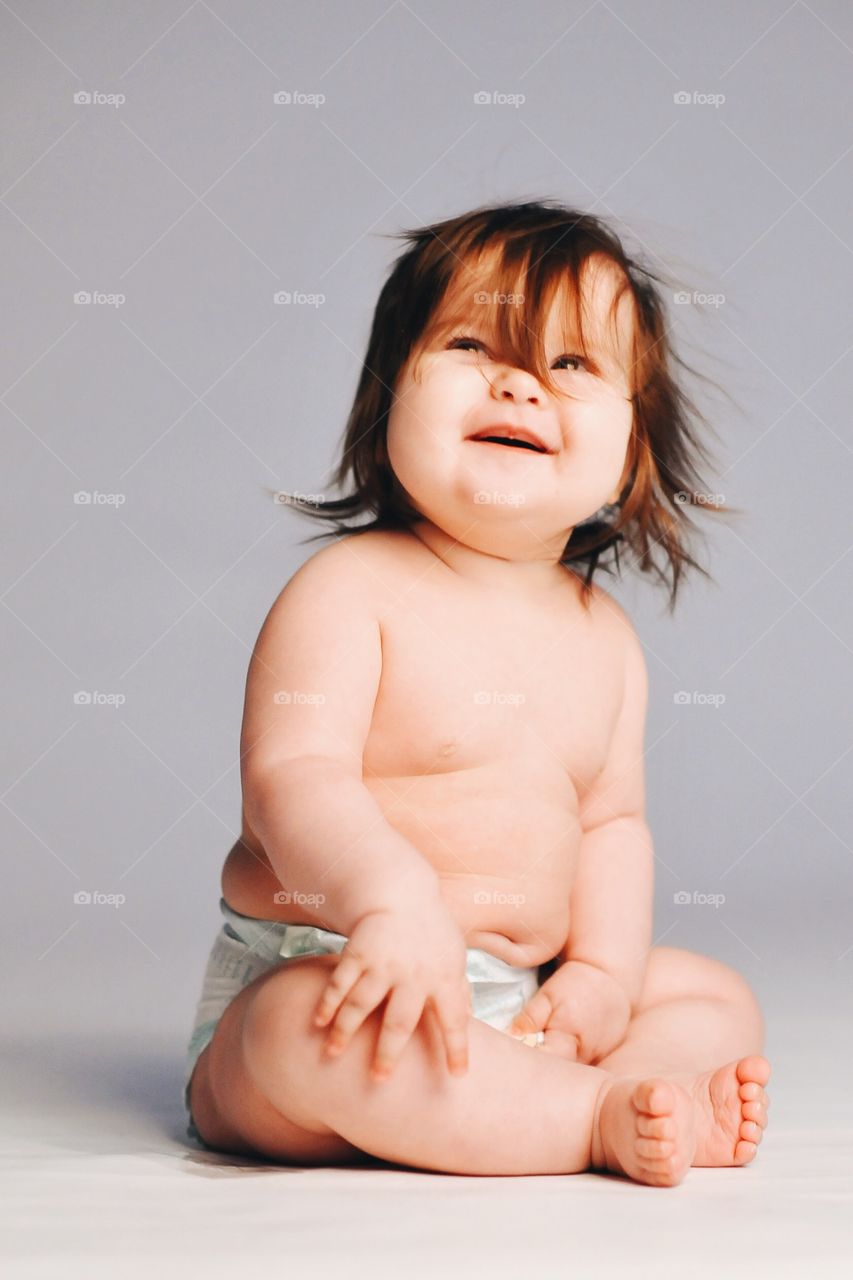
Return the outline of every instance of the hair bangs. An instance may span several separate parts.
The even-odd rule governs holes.
[[[555,246],[544,236],[523,241],[508,239],[484,249],[473,249],[457,263],[442,297],[438,299],[412,354],[411,372],[415,381],[420,381],[423,355],[464,336],[480,339],[499,362],[528,371],[556,397],[566,393],[551,369],[552,359],[567,355],[581,355],[599,378],[629,387],[629,398],[633,391],[634,343],[629,351],[620,353],[619,308],[623,296],[633,294],[630,279],[612,257],[607,263],[621,276],[604,320],[595,312],[588,283],[602,251],[591,245],[572,252],[572,246]],[[551,356],[546,348],[547,320],[558,297],[561,303],[558,347]]]
[[[731,511],[703,486],[696,464],[709,458],[701,436],[709,425],[681,385],[677,368],[695,373],[671,348],[661,286],[684,287],[630,254],[605,219],[548,200],[481,207],[434,224],[393,234],[406,243],[380,290],[365,355],[332,483],[351,490],[340,498],[316,501],[287,495],[289,506],[334,526],[316,537],[340,536],[375,529],[404,529],[420,518],[392,471],[386,448],[387,423],[399,381],[407,367],[416,378],[424,355],[462,336],[478,338],[498,360],[526,370],[554,394],[563,394],[550,363],[563,355],[581,355],[602,378],[616,384],[633,406],[633,421],[619,501],[575,526],[560,561],[567,566],[587,565],[581,598],[588,603],[595,568],[619,568],[619,542],[628,544],[640,569],[670,583],[670,608],[674,607],[680,577],[688,565],[709,577],[687,549],[691,507],[709,514]],[[629,313],[631,337],[626,343],[619,310]],[[553,314],[559,315],[554,337],[547,328]],[[366,513],[367,523],[351,523]],[[610,299],[603,307],[599,289]]]

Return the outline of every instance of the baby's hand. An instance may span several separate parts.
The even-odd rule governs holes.
[[[622,1043],[631,1017],[630,1001],[621,986],[607,973],[582,961],[568,961],[561,966],[540,988],[510,1026],[509,1033],[519,1037],[537,1031],[544,1031],[543,1048],[565,1058],[587,1064],[594,1064]]]
[[[370,1013],[387,999],[371,1074],[375,1080],[387,1079],[427,1008],[436,1015],[451,1075],[465,1075],[468,1068],[468,1026],[472,1009],[470,987],[466,975],[466,949],[464,936],[442,900],[420,901],[412,907],[371,912],[358,921],[321,996],[315,1018],[315,1026],[330,1025],[326,1053],[341,1054]]]

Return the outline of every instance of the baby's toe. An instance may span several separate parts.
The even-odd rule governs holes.
[[[767,1122],[766,1109],[760,1101],[747,1102],[742,1105],[741,1110],[742,1116],[744,1120],[752,1121],[759,1125],[761,1129],[765,1129]]]
[[[734,1161],[736,1165],[742,1165],[747,1163],[754,1159],[758,1149],[756,1143],[741,1139],[736,1146],[734,1156]]]
[[[756,1083],[760,1086],[766,1085],[770,1077],[771,1071],[770,1065],[766,1058],[760,1055],[750,1055],[737,1062],[736,1073],[738,1080],[741,1084]]]
[[[748,1120],[741,1121],[739,1129],[739,1135],[740,1139],[751,1143],[755,1145],[760,1144],[763,1136],[763,1131],[759,1125],[752,1121]]]
[[[637,1131],[644,1138],[671,1140],[676,1137],[674,1120],[668,1115],[659,1115],[651,1116],[640,1113],[637,1118]]]
[[[675,1108],[676,1096],[673,1088],[665,1079],[653,1078],[640,1082],[635,1088],[632,1096],[634,1105],[638,1111],[650,1116],[670,1115]]]
[[[739,1085],[739,1097],[744,1101],[753,1101],[766,1099],[766,1095],[762,1086],[753,1080]]]
[[[635,1149],[637,1156],[645,1162],[653,1162],[665,1160],[674,1154],[674,1145],[672,1141],[640,1137],[636,1140]]]
[[[659,1159],[645,1162],[646,1174],[649,1182],[655,1185],[666,1186],[676,1185],[683,1180],[686,1170],[683,1162],[676,1153]]]

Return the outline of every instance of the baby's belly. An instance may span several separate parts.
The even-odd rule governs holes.
[[[364,778],[389,823],[409,840],[437,872],[443,897],[463,931],[468,947],[480,947],[517,966],[540,964],[557,954],[568,937],[570,892],[580,834],[575,791],[566,775],[531,778],[520,768],[501,764],[412,778]]]
[[[479,947],[515,966],[536,966],[560,952],[568,936],[570,894],[580,836],[575,788],[563,770],[548,771],[541,760],[528,769],[518,760],[416,777],[389,777],[366,773],[364,781],[390,825],[406,837],[437,872],[442,897],[462,930],[468,947]],[[275,902],[275,892],[280,886],[257,838],[248,829],[231,851],[223,869],[222,894],[235,910],[257,918],[324,924],[298,900]]]

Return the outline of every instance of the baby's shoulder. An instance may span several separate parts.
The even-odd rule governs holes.
[[[294,572],[281,595],[292,597],[315,593],[330,594],[343,601],[355,595],[374,600],[385,594],[390,586],[390,575],[398,564],[405,545],[393,531],[368,530],[362,533],[353,533],[339,536],[314,553]]]
[[[360,565],[370,570],[382,562],[395,563],[405,554],[411,554],[413,538],[404,530],[381,530],[369,529],[362,532],[354,531],[337,537],[309,558],[306,564],[319,563],[332,567],[352,570]]]
[[[591,623],[600,639],[608,641],[623,654],[640,646],[640,641],[633,623],[625,608],[616,600],[614,596],[597,583],[592,583],[589,615]]]

